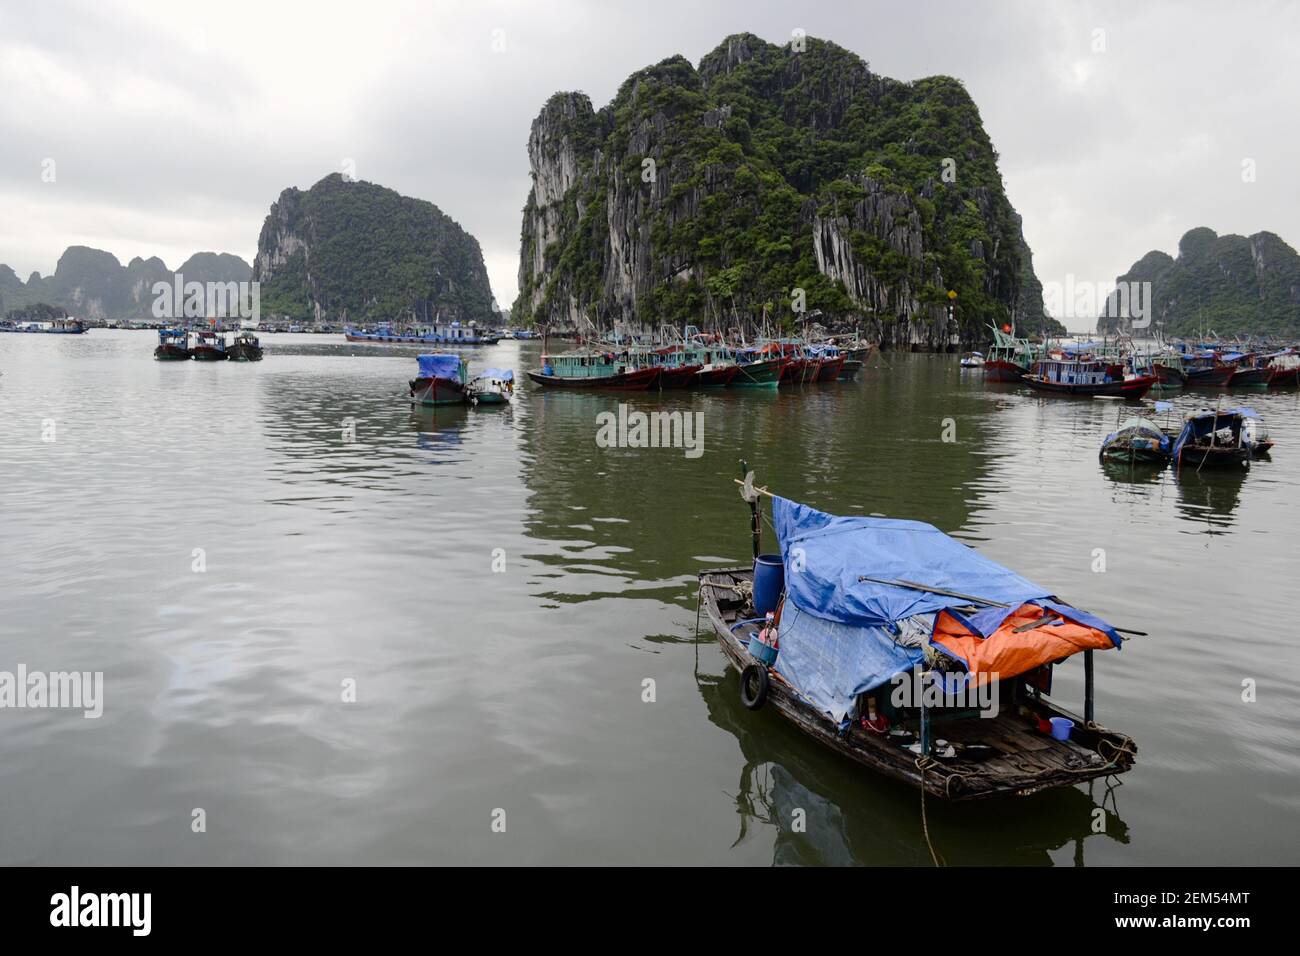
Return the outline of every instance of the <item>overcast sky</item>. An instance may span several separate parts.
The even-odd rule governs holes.
[[[230,251],[251,260],[268,206],[288,186],[306,187],[352,160],[359,177],[434,202],[480,240],[497,300],[508,306],[515,296],[521,211],[529,186],[526,142],[531,121],[552,91],[582,89],[601,107],[631,72],[679,52],[696,63],[728,34],[745,31],[782,44],[796,27],[855,51],[878,73],[906,81],[942,72],[962,79],[978,105],[1043,281],[1110,281],[1152,247],[1174,252],[1182,232],[1197,225],[1246,234],[1269,229],[1300,245],[1300,4],[1287,2],[896,2],[783,3],[748,0],[669,2],[279,2],[5,2],[0,8],[0,259],[20,274],[50,273],[65,246],[83,244],[110,250],[122,260],[157,254],[173,269],[196,250]],[[1254,160],[1254,182],[1243,182],[1244,160]],[[54,182],[42,179],[52,158]]]

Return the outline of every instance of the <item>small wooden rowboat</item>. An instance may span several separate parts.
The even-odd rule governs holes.
[[[1026,795],[1048,788],[1069,786],[1131,769],[1137,749],[1130,738],[1083,719],[1037,693],[1014,688],[1019,697],[1015,706],[1005,707],[996,718],[954,720],[934,730],[950,743],[952,757],[932,760],[922,771],[915,752],[890,735],[878,733],[855,720],[843,730],[808,702],[774,671],[770,669],[765,704],[813,739],[837,753],[905,784],[924,787],[929,795],[943,799],[967,801],[1004,795]],[[753,569],[733,567],[707,570],[699,573],[701,602],[729,664],[742,673],[755,662],[736,627],[756,616],[752,598]],[[1071,720],[1075,726],[1068,740],[1058,740],[1041,732],[1041,725],[1054,717]]]

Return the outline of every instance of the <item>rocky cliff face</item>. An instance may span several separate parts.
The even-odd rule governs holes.
[[[1177,258],[1156,249],[1146,254],[1115,282],[1117,289],[1127,287],[1127,295],[1111,294],[1098,320],[1098,331],[1111,332],[1127,328],[1146,303],[1141,284],[1150,283],[1150,331],[1182,336],[1215,333],[1222,335],[1260,334],[1293,337],[1300,334],[1300,254],[1274,233],[1260,232],[1247,237],[1229,234],[1220,236],[1205,226],[1187,231],[1180,241]],[[1142,301],[1135,301],[1133,295],[1143,295]]]
[[[335,173],[307,190],[286,189],[272,206],[262,228],[253,269],[254,279],[261,282],[262,314],[319,323],[332,322],[471,320],[489,323],[495,320],[491,290],[478,241],[431,203],[406,197],[371,183],[349,181]]]
[[[528,143],[533,182],[523,214],[519,286],[513,317],[561,329],[689,323],[721,327],[780,323],[793,328],[811,314],[832,327],[858,325],[896,344],[935,347],[951,343],[947,290],[957,290],[956,320],[964,338],[982,339],[989,323],[1042,314],[1042,300],[1016,214],[1005,197],[994,153],[970,99],[959,82],[941,76],[906,84],[873,74],[860,58],[832,44],[809,38],[804,50],[773,46],[749,34],[730,37],[695,67],[678,56],[632,75],[609,104],[597,112],[583,93],[556,93],[533,122]]]
[[[152,290],[155,282],[173,283],[175,274],[160,258],[134,258],[124,267],[112,253],[83,246],[68,247],[60,258],[53,274],[45,278],[34,272],[25,284],[6,266],[0,266],[0,312],[45,303],[63,308],[75,317],[92,321],[111,320],[151,320],[155,297]],[[177,271],[188,281],[248,281],[252,268],[240,258],[228,254],[198,253]],[[190,264],[203,264],[192,275]]]

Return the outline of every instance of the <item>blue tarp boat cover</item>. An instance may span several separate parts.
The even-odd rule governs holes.
[[[475,376],[478,379],[497,379],[503,381],[514,381],[514,373],[512,369],[486,368]]]
[[[780,497],[774,497],[773,515],[784,558],[786,594],[801,608],[833,622],[862,627],[888,626],[913,615],[972,603],[968,601],[908,588],[857,581],[860,574],[886,580],[905,580],[938,588],[966,593],[1015,606],[1050,596],[1050,592],[990,560],[931,525],[915,521],[864,516],[840,518]]]
[[[1049,592],[924,522],[864,516],[840,518],[774,495],[773,514],[783,556],[786,598],[779,629],[780,651],[774,667],[802,695],[837,722],[853,711],[856,695],[882,685],[898,673],[910,671],[923,660],[922,638],[932,633],[935,612],[946,609],[975,634],[985,637],[994,633],[1016,608],[1031,602],[1107,633],[1118,648],[1120,637],[1100,618],[1053,600]],[[970,606],[971,601],[898,586],[859,581],[860,574],[884,580],[905,580],[1008,604],[1010,608],[986,607],[972,614],[951,609]]]
[[[420,378],[430,378],[434,377],[458,381],[464,381],[462,370],[463,360],[459,355],[445,353],[420,354],[418,358]]]

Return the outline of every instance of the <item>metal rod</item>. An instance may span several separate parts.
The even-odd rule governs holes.
[[[1084,716],[1086,724],[1094,722],[1094,668],[1093,651],[1089,649],[1084,651],[1085,685],[1085,697]]]
[[[938,588],[901,579],[880,579],[865,575],[859,575],[858,582],[864,581],[932,593],[971,601],[989,606],[1003,608],[1012,608],[1010,604],[995,601],[964,593]]]

